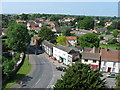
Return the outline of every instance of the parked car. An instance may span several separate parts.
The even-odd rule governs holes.
[[[67,67],[61,66],[57,66],[56,69],[62,71],[64,71],[66,68]]]
[[[42,54],[44,52],[40,50],[35,50],[35,55]]]
[[[118,75],[115,73],[110,73],[106,75],[108,76],[106,77],[110,78],[114,78]]]

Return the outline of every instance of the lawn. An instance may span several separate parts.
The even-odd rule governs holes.
[[[104,44],[100,44],[100,47],[103,48],[107,48],[112,50],[116,50],[116,48],[120,47],[120,46],[118,46],[114,44],[108,44],[107,46]]]
[[[23,78],[30,72],[31,66],[29,63],[28,59],[26,57],[25,60],[23,64],[17,73],[16,76],[5,85],[5,88],[9,88],[13,85],[19,82],[19,80],[20,82],[22,78]]]

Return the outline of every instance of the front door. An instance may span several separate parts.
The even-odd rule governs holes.
[[[106,72],[111,72],[111,67],[108,67],[108,71]]]

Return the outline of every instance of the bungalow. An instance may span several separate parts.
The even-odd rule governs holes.
[[[63,62],[63,64],[68,65],[72,65],[73,62],[78,61],[80,57],[79,52],[76,51],[69,47],[64,46],[60,45],[57,45],[53,47],[53,57],[55,57],[58,61],[59,62]]]
[[[68,43],[68,46],[74,46],[75,47],[77,43],[77,37],[75,36],[66,36],[66,39]]]
[[[45,40],[42,42],[42,50],[44,50],[49,56],[53,56],[53,46],[55,46],[55,45]]]
[[[120,50],[113,50],[105,49],[101,49],[100,53],[101,55],[101,66],[100,71],[105,72],[111,72],[120,73]]]
[[[106,28],[100,28],[92,30],[93,33],[100,33],[107,32],[109,30]]]
[[[113,23],[111,22],[106,22],[105,25],[105,27],[107,27],[111,25]]]
[[[82,53],[82,57],[81,62],[85,64],[89,64],[94,70],[99,69],[100,65],[100,57],[99,50],[94,47],[90,52],[84,52]]]

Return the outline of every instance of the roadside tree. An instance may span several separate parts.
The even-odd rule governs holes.
[[[7,37],[7,43],[9,48],[16,51],[26,51],[24,50],[28,47],[27,46],[30,42],[31,38],[28,32],[27,27],[23,24],[12,23],[10,24],[9,25],[7,35],[8,39]]]
[[[100,77],[102,74],[98,71],[100,70],[93,70],[90,66],[90,65],[83,64],[83,63],[78,62],[74,64],[73,65],[68,67],[69,68],[65,70],[66,73],[65,74],[61,79],[57,80],[57,83],[56,83],[54,88],[56,89],[61,88],[68,89],[66,88],[71,89],[76,89],[85,90],[89,90],[102,89],[106,82],[105,83],[105,79],[100,80],[102,79]]]

